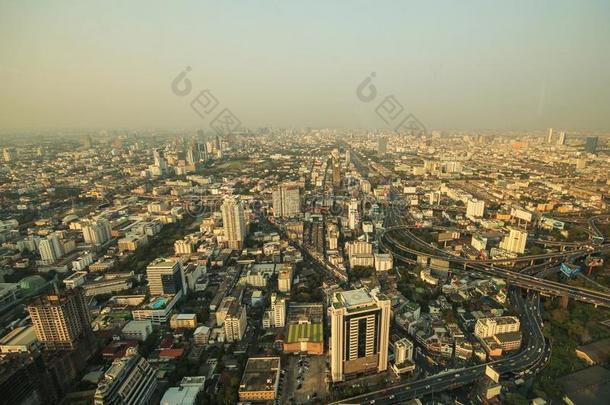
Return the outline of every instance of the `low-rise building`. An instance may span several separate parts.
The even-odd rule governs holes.
[[[197,318],[196,314],[174,314],[170,320],[170,327],[173,329],[195,329],[197,326]]]
[[[179,387],[171,387],[166,390],[161,400],[160,405],[192,405],[196,404],[197,396],[203,391],[205,384],[205,376],[187,376],[182,379]]]
[[[121,332],[124,338],[130,340],[145,341],[152,332],[153,330],[152,321],[147,319],[148,320],[133,320],[127,323],[123,328]]]
[[[163,324],[168,322],[175,306],[181,297],[181,293],[176,294],[170,294],[150,297],[148,301],[144,302],[140,307],[132,311],[132,316],[134,320],[150,320],[155,325]]]
[[[280,373],[280,357],[255,357],[248,359],[240,384],[238,392],[240,401],[274,401],[277,397]]]

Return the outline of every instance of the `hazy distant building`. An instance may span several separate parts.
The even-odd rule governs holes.
[[[549,128],[549,130],[547,138],[547,143],[552,143],[553,135],[553,128]]]
[[[330,309],[331,327],[330,345],[331,367],[331,376],[333,381],[342,381],[363,373],[386,371],[388,364],[388,347],[391,312],[390,300],[382,296],[373,295],[363,288],[358,290],[344,291],[334,293]]]
[[[587,137],[585,143],[585,151],[588,153],[595,154],[597,150],[598,141],[598,137]]]
[[[273,201],[274,217],[294,217],[300,215],[300,195],[299,186],[295,184],[290,184],[286,183],[281,185],[274,191],[272,197]]]
[[[385,155],[387,151],[387,142],[388,142],[386,137],[380,137],[378,140],[377,153],[381,156]]]
[[[560,132],[557,142],[557,145],[565,145],[566,141],[566,135],[564,131]]]
[[[17,158],[17,154],[15,149],[13,148],[4,148],[3,151],[3,158],[5,162],[11,162],[16,160]]]
[[[341,170],[340,165],[338,160],[333,158],[332,161],[332,184],[333,188],[335,191],[340,189],[341,185]]]
[[[226,198],[221,207],[222,219],[223,219],[224,235],[229,248],[234,249],[239,249],[243,248],[244,242],[247,232],[243,208],[240,203],[236,198]]]

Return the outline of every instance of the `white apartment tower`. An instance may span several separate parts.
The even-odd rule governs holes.
[[[230,307],[224,320],[224,324],[225,338],[227,342],[231,342],[240,341],[243,337],[247,325],[246,308],[234,302]]]
[[[101,218],[94,222],[83,225],[82,230],[85,243],[97,245],[100,245],[106,242],[112,238],[112,229],[111,225],[107,219]]]
[[[298,185],[294,184],[286,183],[279,186],[273,193],[273,201],[274,217],[294,217],[299,215],[301,210],[300,205],[300,193]]]
[[[485,202],[482,200],[472,199],[468,199],[467,204],[467,208],[466,212],[467,216],[474,217],[483,217],[484,212],[484,208]]]
[[[245,237],[247,232],[243,208],[240,203],[236,198],[226,198],[221,207],[221,211],[223,222],[225,240],[226,240],[229,248],[234,249],[241,249],[243,246]]]
[[[525,231],[514,228],[511,228],[509,234],[503,238],[500,244],[500,248],[510,252],[521,254],[525,253],[525,248],[528,235],[529,234]]]
[[[359,208],[358,201],[359,200],[353,199],[349,202],[348,207],[348,227],[353,230],[357,229],[359,225],[360,220],[359,213]]]
[[[57,260],[63,256],[63,250],[61,244],[57,235],[50,235],[43,239],[39,243],[39,250],[43,264],[48,265],[54,264]]]

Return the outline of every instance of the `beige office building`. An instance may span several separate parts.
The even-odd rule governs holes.
[[[365,289],[359,289],[334,293],[332,305],[329,310],[331,321],[330,354],[331,360],[331,376],[333,381],[343,381],[360,374],[380,372],[386,370],[388,366],[388,347],[391,313],[391,307],[390,300],[382,294],[372,294]]]
[[[57,350],[74,349],[79,338],[89,330],[91,320],[90,315],[83,292],[80,288],[67,290],[61,294],[50,294],[35,299],[28,307],[28,311],[31,317],[33,326],[35,330],[37,338],[44,346],[47,350]]]

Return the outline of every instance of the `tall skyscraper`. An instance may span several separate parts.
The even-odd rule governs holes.
[[[28,309],[37,338],[47,350],[70,350],[75,348],[78,340],[85,334],[90,332],[91,317],[82,289],[77,288],[58,293],[50,294],[36,298],[29,306]]]
[[[298,216],[301,210],[300,203],[300,195],[299,186],[295,184],[286,183],[279,186],[273,193],[273,201],[274,217],[291,217]]]
[[[585,143],[585,152],[595,154],[597,150],[598,141],[598,137],[587,137]]]
[[[185,276],[179,261],[160,258],[154,261],[147,266],[147,276],[150,293],[152,295],[175,294],[186,294],[186,283]]]
[[[333,381],[342,381],[363,373],[386,371],[388,361],[388,348],[391,312],[390,300],[382,295],[373,295],[365,289],[335,292],[330,309],[331,327],[330,347],[331,361],[331,376]]]
[[[548,144],[552,143],[553,135],[553,128],[550,128],[548,133],[547,142]]]
[[[224,235],[229,248],[235,249],[239,249],[243,248],[244,242],[247,232],[243,207],[237,198],[226,198],[221,207],[221,212],[223,221]]]
[[[525,248],[528,234],[527,232],[515,228],[511,228],[508,235],[504,237],[500,244],[500,248],[501,248],[510,252],[521,254],[525,253]]]
[[[125,356],[115,360],[105,373],[103,378],[99,383],[94,396],[94,405],[143,404],[151,403],[152,398],[157,388],[156,370],[148,362],[148,361],[139,355],[136,348],[131,347],[127,349]]]
[[[566,141],[566,135],[564,131],[560,132],[557,142],[557,145],[565,145]]]

